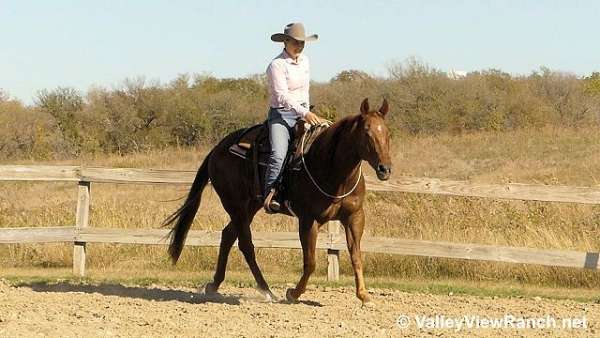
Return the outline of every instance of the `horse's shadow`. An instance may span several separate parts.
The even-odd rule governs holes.
[[[19,284],[18,287],[25,287],[37,292],[52,292],[59,293],[76,292],[90,294],[96,293],[106,296],[114,296],[141,299],[153,301],[176,301],[194,304],[215,303],[233,305],[240,305],[242,299],[257,300],[253,298],[248,298],[241,295],[227,295],[219,294],[209,295],[201,293],[177,290],[155,288],[133,287],[116,284],[101,284],[97,285],[83,284],[74,284],[66,282],[53,283],[39,282]],[[298,301],[298,303],[310,306],[320,307],[324,305],[317,302],[311,301]],[[275,303],[286,304],[286,301],[281,300]]]
[[[234,305],[240,305],[241,296],[237,295],[224,295],[220,294],[212,295],[207,295],[202,293],[156,288],[133,287],[116,284],[101,284],[97,285],[77,284],[73,284],[66,282],[53,283],[36,282],[32,283],[20,284],[19,287],[26,287],[36,292],[54,292],[58,293],[75,292],[91,294],[97,293],[106,296],[114,296],[141,299],[153,301],[176,301],[195,304],[210,303],[216,303]]]

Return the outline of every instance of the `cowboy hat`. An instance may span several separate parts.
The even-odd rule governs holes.
[[[294,39],[298,41],[314,41],[318,39],[318,35],[314,34],[306,37],[303,23],[291,23],[286,25],[283,33],[276,33],[271,36],[271,40],[275,42],[283,42],[286,38],[290,38]]]

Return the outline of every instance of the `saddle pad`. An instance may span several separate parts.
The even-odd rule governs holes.
[[[229,152],[234,155],[246,160],[252,160],[252,154],[251,149],[247,149],[242,147],[238,144],[234,144],[229,148]],[[261,166],[265,166],[267,165],[267,161],[265,155],[264,157],[262,153],[260,154],[259,155],[259,163],[257,163]]]

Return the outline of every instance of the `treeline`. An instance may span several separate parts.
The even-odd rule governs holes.
[[[209,76],[181,75],[167,84],[149,82],[142,79],[127,80],[117,89],[94,88],[83,94],[71,88],[60,88],[40,91],[31,106],[26,106],[0,90],[0,158],[68,158],[96,152],[127,154],[157,148],[214,144],[229,132],[262,121],[266,115],[268,95],[265,76],[234,79],[219,79]],[[314,83],[311,88],[311,100],[320,115],[333,120],[357,112],[361,99],[369,96],[373,105],[380,104],[382,96],[389,99],[391,107],[389,125],[393,133],[411,133],[462,132],[478,130],[500,131],[549,125],[574,127],[595,126],[600,123],[600,72],[583,77],[542,68],[526,76],[512,76],[499,70],[488,70],[470,73],[465,76],[446,73],[410,58],[407,62],[390,65],[387,78],[376,78],[357,70],[343,71],[326,83]]]

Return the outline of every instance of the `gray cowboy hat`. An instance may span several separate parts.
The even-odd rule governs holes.
[[[283,42],[286,38],[290,38],[294,39],[298,41],[315,41],[319,38],[317,34],[309,35],[311,36],[306,36],[305,31],[304,25],[301,23],[291,23],[286,25],[283,33],[276,33],[271,36],[271,40],[275,42]]]

